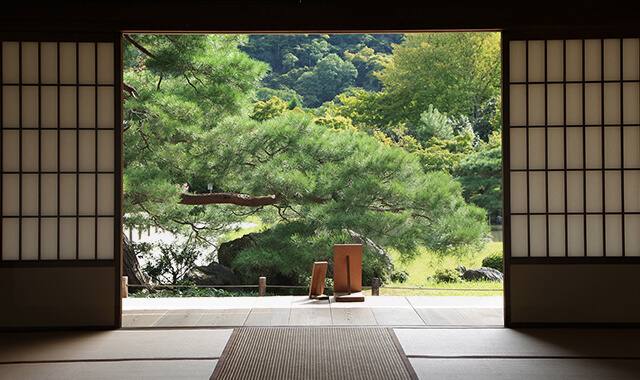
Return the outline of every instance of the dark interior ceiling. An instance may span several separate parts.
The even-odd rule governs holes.
[[[442,30],[557,30],[586,29],[602,31],[623,29],[633,33],[639,32],[640,0],[574,1],[552,0],[438,0],[191,0],[130,0],[38,1],[14,1],[10,4],[4,4],[0,14],[0,31],[102,32],[125,31],[170,32],[350,32]]]

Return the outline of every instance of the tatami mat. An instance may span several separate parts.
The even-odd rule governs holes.
[[[640,376],[640,361],[629,360],[593,359],[466,359],[423,359],[411,358],[410,361],[420,380],[421,379],[456,380],[562,380],[637,380]]]
[[[216,365],[218,360],[178,360],[148,361],[91,362],[53,363],[36,363],[4,365],[0,366],[0,378],[16,380],[24,379],[35,380],[54,379],[58,380],[85,379],[97,380],[102,379],[108,380],[167,379],[177,380],[184,379],[208,379]]]
[[[497,328],[495,329],[396,329],[396,334],[408,356],[416,355],[440,357],[466,357],[470,356],[495,357],[536,357],[540,356],[549,357],[633,358],[640,359],[640,330],[621,329],[513,329]]]
[[[0,334],[0,362],[21,362],[25,361],[36,362],[51,361],[137,359],[191,359],[219,358],[233,330],[164,330],[158,329],[153,331],[141,330],[125,330],[90,332],[15,333]]]

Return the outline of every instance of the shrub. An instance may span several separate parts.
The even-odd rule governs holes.
[[[400,269],[395,269],[391,274],[391,281],[395,282],[402,283],[406,282],[409,278],[409,274],[406,270]]]
[[[433,277],[435,281],[440,282],[461,282],[462,280],[458,271],[453,269],[437,269]]]
[[[491,254],[483,259],[482,264],[483,267],[486,267],[495,269],[501,272],[503,272],[503,255],[501,254]]]

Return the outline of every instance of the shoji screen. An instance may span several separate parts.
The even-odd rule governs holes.
[[[2,216],[0,268],[3,272],[0,293],[23,288],[45,297],[49,315],[44,322],[35,316],[4,319],[8,325],[51,325],[116,326],[119,322],[119,299],[115,298],[120,269],[121,161],[120,95],[121,68],[119,35],[102,38],[43,40],[2,40],[0,52],[1,111],[0,158],[0,212]],[[26,302],[29,310],[16,310],[16,315],[38,311],[38,304]],[[73,311],[63,311],[63,306],[79,308]],[[91,293],[102,301],[92,301]],[[59,305],[52,304],[51,297],[58,300]]]
[[[640,251],[640,43],[638,38],[556,39],[517,38],[506,33],[504,37],[505,125],[505,207],[508,236],[504,243],[508,267],[507,315],[513,323],[640,323],[640,311],[637,305],[627,306],[611,299],[611,294],[622,295],[634,287],[637,298],[637,281],[629,283],[629,278],[640,275]]]

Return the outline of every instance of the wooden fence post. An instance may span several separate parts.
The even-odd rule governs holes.
[[[372,287],[371,292],[372,290],[372,296],[379,296],[380,280],[379,278],[373,278],[372,281]]]
[[[121,297],[124,298],[128,298],[128,276],[123,276],[121,280]]]
[[[266,294],[266,277],[260,277],[259,280],[259,296],[265,296]]]

